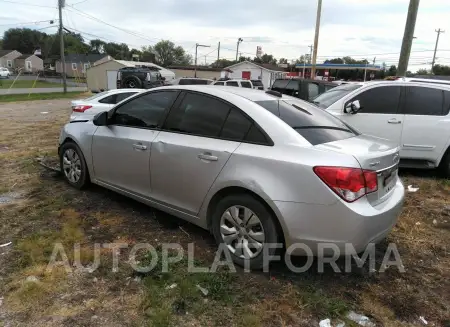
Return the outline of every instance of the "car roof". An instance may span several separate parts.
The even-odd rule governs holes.
[[[113,89],[106,91],[105,90],[105,94],[115,94],[120,93],[137,92],[141,92],[146,90],[147,89],[143,89],[131,88],[133,89],[127,88],[122,88],[120,89]]]
[[[421,81],[410,81],[396,80],[392,81],[388,80],[384,80],[380,81],[372,81],[353,83],[365,87],[376,85],[398,85],[399,83],[404,85],[405,86],[417,86],[424,87],[441,88],[446,89],[450,88],[450,84],[438,83],[433,83]]]
[[[226,98],[227,94],[231,94],[239,96],[247,99],[254,102],[257,101],[265,101],[286,99],[294,99],[300,101],[300,99],[285,95],[281,94],[281,98],[267,93],[265,91],[248,88],[243,88],[226,86],[204,85],[174,85],[172,86],[165,86],[157,88],[159,89],[171,89],[188,90],[201,92]]]

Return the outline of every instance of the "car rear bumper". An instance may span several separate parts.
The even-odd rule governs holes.
[[[350,204],[340,200],[331,205],[325,205],[274,201],[281,216],[280,221],[283,227],[286,245],[286,249],[290,247],[293,255],[303,255],[307,254],[303,249],[298,247],[299,244],[308,246],[314,255],[327,254],[334,249],[339,249],[340,255],[345,255],[348,249],[353,247],[357,253],[363,252],[369,243],[376,243],[384,239],[389,233],[395,224],[401,212],[405,193],[402,182],[398,179],[390,197],[385,201],[375,206],[371,205],[365,197]],[[319,251],[320,243],[325,250]]]

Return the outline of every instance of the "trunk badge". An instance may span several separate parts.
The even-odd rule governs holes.
[[[373,162],[368,165],[372,167],[379,165],[380,163],[380,161],[376,161],[378,162]]]

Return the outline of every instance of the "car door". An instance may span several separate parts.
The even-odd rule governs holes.
[[[402,139],[401,157],[406,158],[427,160],[437,162],[445,151],[448,145],[450,136],[450,121],[449,116],[450,96],[450,92],[430,85],[424,86],[408,86],[405,98],[405,103],[403,110],[405,115]]]
[[[112,113],[107,126],[100,126],[93,135],[92,148],[93,163],[95,178],[99,182],[143,196],[150,196],[151,192],[150,175],[150,155],[152,142],[159,132],[159,128],[163,118],[175,100],[178,94],[174,89],[170,91],[157,91],[144,94],[131,99],[115,108]]]
[[[341,107],[338,114],[342,120],[354,127],[362,133],[365,134],[387,139],[400,144],[402,132],[404,115],[399,112],[402,94],[403,86],[399,85],[387,85],[375,86],[363,89],[357,94],[346,100]],[[345,113],[344,109],[346,105],[357,100],[360,102],[360,110],[355,114]]]
[[[251,123],[242,118],[242,113],[223,100],[201,93],[187,92],[182,94],[174,107],[169,114],[162,131],[158,135],[153,142],[151,160],[150,159],[153,199],[189,214],[197,214],[208,191],[228,160],[250,128]]]

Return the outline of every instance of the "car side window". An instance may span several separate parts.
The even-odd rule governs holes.
[[[315,83],[308,83],[308,99],[312,99],[317,96],[319,95],[319,85]]]
[[[235,108],[232,108],[228,115],[224,124],[221,131],[220,136],[221,138],[239,141],[243,141],[248,132],[252,125],[252,120],[248,118],[239,110]]]
[[[218,85],[223,86],[224,84],[224,82],[217,82],[213,85]]]
[[[165,124],[164,129],[171,131],[186,133],[200,136],[213,137],[219,137],[221,131],[230,110],[230,105],[215,98],[196,93],[187,93],[179,105],[175,108],[171,110]]]
[[[228,86],[239,87],[239,86],[238,82],[234,81],[228,81],[230,82],[226,82],[226,86]]]
[[[178,93],[175,91],[160,91],[145,94],[145,95],[134,98],[124,104],[119,106],[112,117],[112,124],[129,126],[133,127],[156,128],[164,115],[165,110],[169,109],[175,100]]]
[[[99,103],[106,104],[115,104],[117,103],[116,98],[116,94],[114,94],[109,96],[108,96],[98,101]]]
[[[118,103],[126,99],[131,96],[137,94],[134,92],[128,92],[124,93],[120,93],[116,95],[115,103],[117,104]]]
[[[410,86],[408,89],[407,94],[405,98],[404,113],[411,115],[438,115],[436,116],[444,115],[444,90],[426,87]],[[448,114],[448,108],[447,111]]]
[[[241,84],[242,87],[245,88],[252,88],[251,84],[250,82],[242,81]]]
[[[382,87],[377,87],[366,90],[355,96],[350,100],[345,103],[348,103],[357,100],[359,101],[361,106],[360,113],[390,114],[397,114],[399,105],[401,90],[402,86],[380,86]]]

